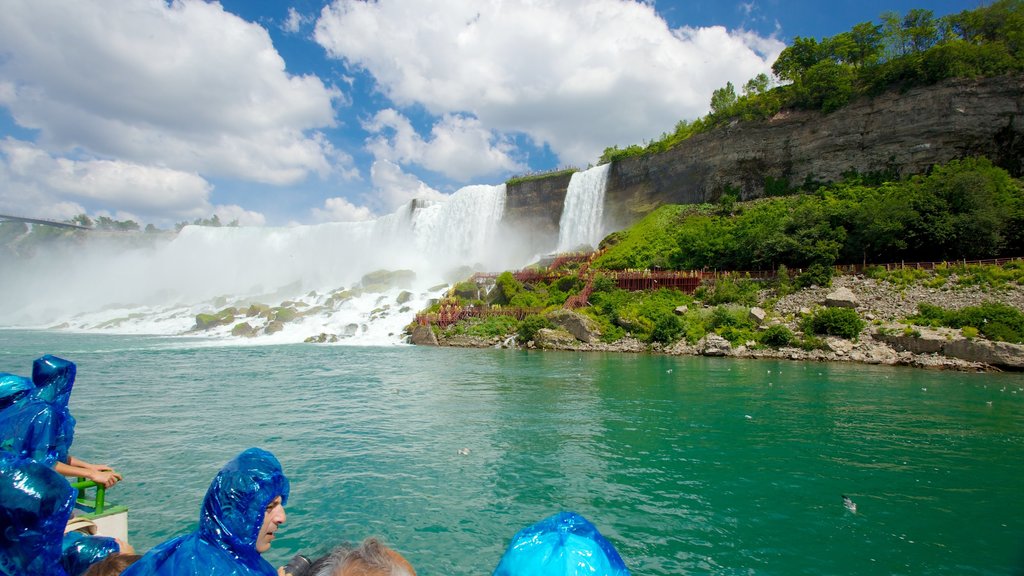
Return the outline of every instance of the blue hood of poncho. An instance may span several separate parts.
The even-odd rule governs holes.
[[[76,375],[76,365],[69,361],[50,355],[46,355],[33,361],[32,380],[37,389],[36,396],[45,401],[67,407]]]
[[[201,509],[198,529],[193,533],[172,539],[157,546],[124,572],[122,576],[160,576],[213,575],[224,576],[277,575],[276,569],[263,559],[255,547],[264,518],[266,507],[279,495],[286,504],[289,491],[289,484],[278,461],[270,452],[257,448],[250,448],[240,454],[221,469],[209,487]]]
[[[0,453],[0,544],[0,573],[4,576],[66,576],[61,566],[61,547],[64,528],[71,514],[75,492],[65,479],[46,465],[32,460],[22,459],[7,453]]]
[[[515,535],[492,576],[629,576],[629,572],[620,556],[611,543],[601,535],[595,526],[583,517],[573,512],[562,512],[523,529]]]
[[[33,363],[33,375],[34,391],[0,412],[0,451],[12,452],[21,457],[34,459],[52,466],[58,461],[66,462],[74,434],[75,420],[69,411],[68,404],[76,373],[76,368],[74,363],[47,354]],[[23,386],[23,382],[15,384],[16,375],[7,378],[13,388]]]
[[[26,396],[36,388],[30,379],[12,374],[6,373],[0,373],[0,412],[11,406]]]
[[[62,542],[61,564],[68,576],[80,576],[92,565],[115,553],[120,552],[120,546],[114,538],[88,535],[78,532],[71,532],[64,535]]]

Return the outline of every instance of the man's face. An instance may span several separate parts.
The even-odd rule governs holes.
[[[282,502],[282,498],[279,496],[270,502],[266,508],[264,518],[256,544],[256,549],[259,553],[263,553],[270,549],[272,541],[279,526],[285,522],[286,518],[286,514]]]

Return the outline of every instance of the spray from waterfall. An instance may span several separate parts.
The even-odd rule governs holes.
[[[608,175],[610,164],[604,164],[572,175],[567,191],[562,215],[559,226],[559,239],[556,251],[561,252],[575,251],[583,247],[594,250],[604,236],[603,217],[603,208]]]

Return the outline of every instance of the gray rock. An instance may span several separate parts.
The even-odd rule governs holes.
[[[410,342],[415,345],[426,346],[438,346],[438,341],[433,329],[429,326],[417,325],[412,331],[410,338]]]
[[[758,326],[763,325],[766,318],[767,314],[763,308],[757,307],[751,307],[749,315],[750,320],[754,322]]]
[[[675,308],[674,311],[675,314],[680,316],[685,315],[688,311],[688,306],[684,305],[682,305]]]
[[[572,349],[577,345],[578,339],[567,331],[563,329],[549,329],[545,328],[537,331],[534,337],[535,347],[543,349]]]
[[[706,356],[726,356],[731,352],[732,348],[730,342],[717,334],[712,333],[707,335],[697,343],[696,347],[699,354]]]
[[[563,329],[580,341],[588,343],[599,338],[601,333],[597,323],[588,317],[570,310],[562,309],[550,313],[546,317],[555,325]]]
[[[858,300],[855,294],[848,288],[839,288],[826,296],[825,305],[831,307],[835,307],[856,308],[858,304]]]
[[[404,291],[400,292],[396,299],[396,303],[400,305],[409,302],[413,298],[413,294],[411,292],[403,290]]]

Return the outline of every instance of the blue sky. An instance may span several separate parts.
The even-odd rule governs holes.
[[[441,199],[468,184],[497,184],[516,174],[595,163],[605,146],[640,143],[706,113],[711,92],[731,80],[737,86],[770,67],[778,53],[797,36],[830,36],[887,12],[926,7],[938,16],[978,7],[979,1],[714,0],[637,2],[630,0],[225,0],[219,3],[199,0],[9,0],[0,13],[0,214],[66,219],[82,212],[167,227],[216,214],[225,221],[274,226],[368,219],[391,212],[414,197]]]

